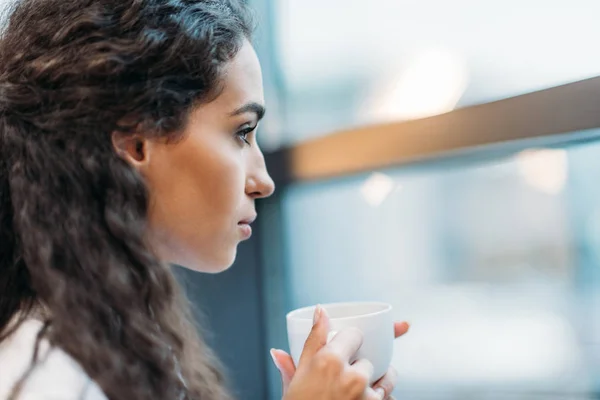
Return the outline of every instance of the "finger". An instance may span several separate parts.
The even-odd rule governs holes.
[[[365,378],[366,382],[371,382],[373,375],[374,371],[374,367],[372,363],[366,359],[361,359],[351,364],[350,368]]]
[[[364,398],[367,400],[384,400],[384,398],[380,396],[382,395],[371,388],[367,388],[365,392]]]
[[[397,338],[407,333],[410,327],[410,325],[406,322],[396,322],[394,325],[394,332],[395,338]]]
[[[359,329],[353,328],[347,328],[337,333],[327,345],[328,350],[335,354],[343,360],[349,362],[359,349],[363,342],[363,334]]]
[[[356,377],[357,374],[362,379],[354,379],[353,382],[354,390],[356,390],[363,393],[362,400],[382,400],[377,398],[377,394],[369,387],[369,383],[372,379],[374,371],[374,367],[372,363],[366,359],[360,359],[352,364],[349,368],[355,374],[349,375],[345,375],[349,377],[353,375]]]
[[[274,363],[281,374],[283,389],[284,393],[286,392],[293,377],[296,369],[292,358],[289,354],[282,350],[272,349],[271,353]]]
[[[373,389],[381,395],[381,399],[385,399],[390,396],[393,391],[398,379],[398,374],[394,367],[390,367],[387,372],[385,376],[383,377],[373,385]]]
[[[319,304],[315,309],[313,320],[313,327],[305,343],[304,348],[299,363],[301,365],[310,359],[327,344],[327,338],[329,330],[329,317],[324,309]]]

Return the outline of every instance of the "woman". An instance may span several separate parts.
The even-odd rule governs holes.
[[[214,273],[227,269],[233,263],[238,243],[250,236],[256,200],[270,195],[274,189],[255,139],[256,128],[265,111],[260,66],[250,41],[251,23],[243,3],[230,0],[24,0],[12,5],[0,44],[0,399],[229,399],[218,363],[196,333],[187,305],[167,263],[176,263],[200,271]],[[326,345],[327,318],[324,312],[317,321],[297,371],[285,352],[274,352],[286,384],[285,399],[376,399],[390,394],[394,374],[389,374],[374,388],[366,388],[371,366],[363,360],[349,366],[348,359],[360,344],[360,334],[349,330]],[[399,334],[407,328],[399,324]]]

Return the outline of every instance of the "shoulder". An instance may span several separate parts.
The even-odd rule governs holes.
[[[72,399],[95,400],[107,400],[105,396],[100,389],[87,375],[78,363],[66,353],[58,348],[50,347],[46,340],[42,340],[39,345],[38,352],[38,362],[26,380],[17,400],[68,400]],[[23,322],[15,332],[0,344],[0,400],[7,399],[14,386],[28,370],[32,362],[38,334],[43,325],[40,321],[30,319]]]

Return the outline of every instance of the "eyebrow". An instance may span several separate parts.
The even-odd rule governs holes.
[[[266,110],[264,106],[258,103],[254,102],[250,102],[233,111],[229,116],[236,116],[248,112],[255,113],[259,121],[265,116]]]

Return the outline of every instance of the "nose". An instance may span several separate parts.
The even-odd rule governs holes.
[[[265,198],[271,196],[275,190],[275,185],[267,170],[263,154],[259,151],[254,163],[254,165],[247,178],[246,185],[246,194],[252,198],[255,199]]]

